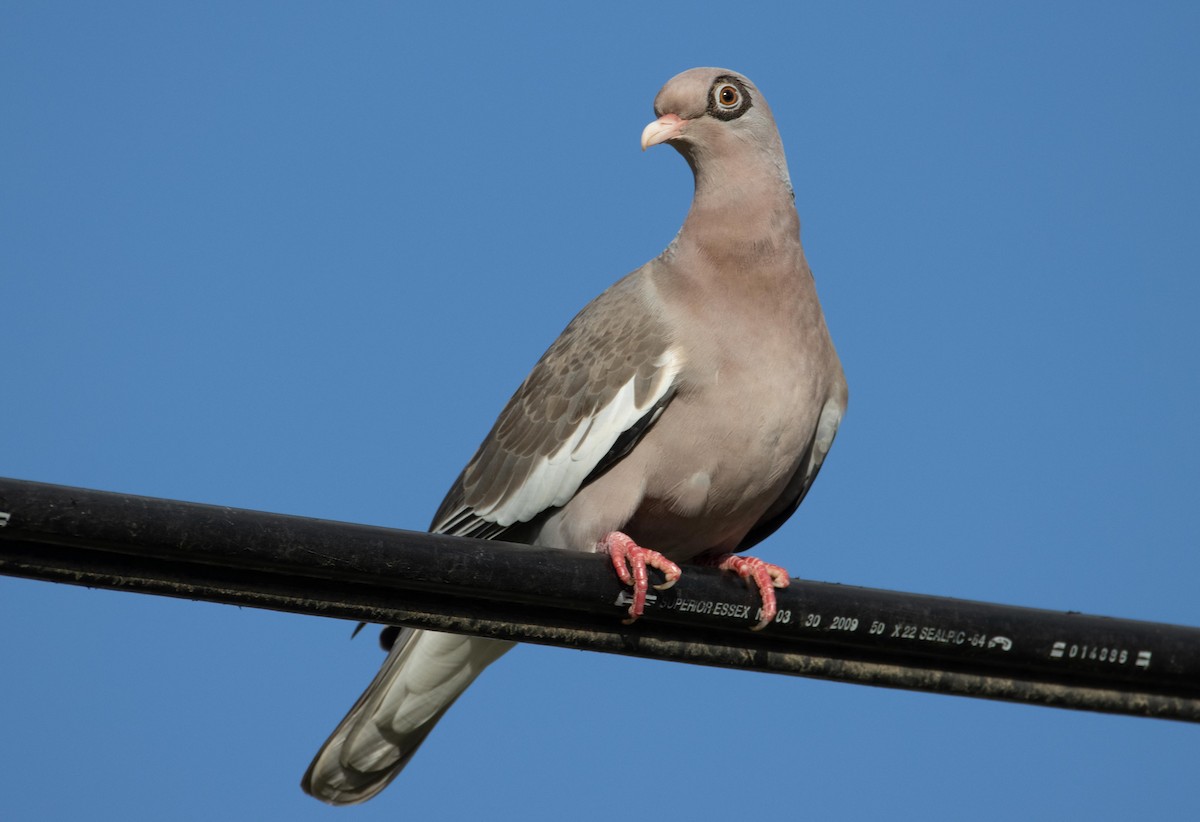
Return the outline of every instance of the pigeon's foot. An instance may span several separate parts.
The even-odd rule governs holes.
[[[618,577],[623,583],[633,587],[633,602],[629,609],[629,618],[623,622],[630,624],[643,614],[649,583],[647,569],[652,567],[662,572],[667,579],[654,588],[664,590],[674,585],[681,575],[680,567],[658,552],[639,546],[627,535],[617,530],[606,535],[599,543],[599,549],[608,554]]]
[[[758,589],[762,602],[761,619],[751,630],[760,630],[767,626],[775,617],[777,612],[775,589],[787,587],[791,581],[786,569],[754,557],[745,557],[732,554],[724,554],[701,560],[704,564],[710,564],[722,570],[732,571],[744,579],[751,581]]]

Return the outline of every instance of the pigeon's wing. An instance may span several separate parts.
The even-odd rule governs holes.
[[[634,447],[674,397],[683,360],[655,309],[653,291],[637,271],[616,284],[581,311],[547,351],[509,401],[493,427],[444,500],[433,520],[432,531],[493,539],[509,528],[568,502],[584,484],[602,473]]]

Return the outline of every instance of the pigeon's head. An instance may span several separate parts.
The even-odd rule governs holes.
[[[655,98],[654,109],[657,119],[645,127],[641,139],[642,149],[665,142],[677,149],[687,159],[699,178],[703,165],[711,173],[717,165],[746,172],[757,166],[771,168],[772,176],[779,175],[786,183],[787,174],[781,141],[770,109],[758,89],[749,79],[734,71],[720,68],[694,68],[677,75],[665,84]]]

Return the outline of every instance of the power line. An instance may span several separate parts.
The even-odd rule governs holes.
[[[353,524],[0,478],[0,574],[73,584],[464,633],[678,661],[1071,708],[1200,722],[1200,629],[797,580],[779,593],[779,616],[764,632],[748,630],[757,620],[757,595],[733,577],[709,568],[689,567],[676,587],[656,594],[642,619],[630,627],[621,623],[629,597],[604,556]]]

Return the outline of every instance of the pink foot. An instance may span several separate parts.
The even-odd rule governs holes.
[[[618,578],[625,584],[633,587],[633,602],[629,609],[629,618],[623,623],[630,624],[643,614],[649,584],[647,567],[656,568],[666,576],[666,581],[654,588],[664,590],[674,585],[681,575],[680,568],[660,553],[640,546],[622,532],[615,531],[606,535],[599,543],[600,550],[608,553]]]
[[[744,557],[732,554],[717,555],[706,562],[720,569],[732,571],[744,579],[753,581],[759,591],[762,601],[761,619],[751,630],[762,630],[776,617],[777,607],[774,589],[787,587],[791,581],[786,569],[754,557]]]

